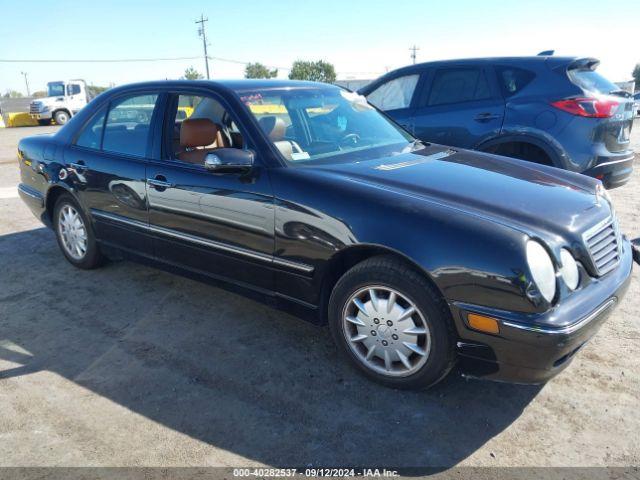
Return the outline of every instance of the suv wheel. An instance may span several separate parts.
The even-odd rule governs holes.
[[[58,243],[67,260],[76,267],[84,269],[96,268],[102,264],[103,257],[99,249],[91,226],[84,213],[75,200],[69,194],[62,194],[55,204],[53,220]]]
[[[329,305],[329,324],[334,339],[340,350],[368,377],[389,387],[411,389],[421,389],[430,387],[445,377],[455,363],[454,336],[448,307],[434,287],[419,273],[392,257],[382,256],[364,261],[351,269],[339,280],[332,293]]]

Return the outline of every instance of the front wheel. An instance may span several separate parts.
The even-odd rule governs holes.
[[[368,377],[386,386],[407,389],[422,389],[430,387],[446,376],[455,363],[454,336],[451,316],[445,302],[435,288],[425,277],[410,267],[390,256],[380,256],[365,261],[352,268],[338,281],[331,295],[329,306],[329,324],[334,339],[340,350]]]
[[[82,269],[93,269],[103,264],[103,257],[96,242],[93,230],[83,211],[72,196],[68,194],[63,194],[58,198],[54,210],[54,225],[58,244],[66,258],[72,265]]]
[[[69,121],[70,117],[70,115],[65,111],[59,111],[55,113],[54,118],[56,124],[60,125],[64,125]]]

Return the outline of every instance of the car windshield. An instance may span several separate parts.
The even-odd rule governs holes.
[[[49,83],[48,86],[48,96],[52,97],[55,96],[65,96],[64,85],[63,83]]]
[[[240,92],[240,98],[257,120],[263,130],[290,165],[304,165],[322,163],[363,161],[391,154],[395,151],[401,152],[414,142],[413,138],[367,103],[365,97],[337,88],[322,88],[298,88],[275,90],[270,89]]]

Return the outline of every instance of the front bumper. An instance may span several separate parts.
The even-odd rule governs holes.
[[[51,112],[48,111],[46,112],[30,113],[30,117],[36,120],[51,120],[52,116],[51,117]]]
[[[519,383],[542,383],[556,375],[569,365],[574,355],[592,338],[626,293],[630,280],[633,262],[631,243],[624,238],[622,259],[617,268],[599,279],[593,279],[590,284],[575,292],[548,312],[535,316],[502,311],[454,302],[450,304],[460,339],[457,343],[460,367],[467,375]],[[477,313],[499,319],[500,332],[494,335],[472,330],[466,321],[468,313]]]

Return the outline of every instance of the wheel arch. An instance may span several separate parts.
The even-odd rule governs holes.
[[[389,247],[377,244],[358,244],[343,249],[336,253],[328,260],[323,272],[321,284],[321,290],[319,308],[318,314],[320,323],[324,325],[327,321],[327,316],[329,300],[334,287],[339,280],[349,269],[362,262],[373,257],[386,255],[394,258],[403,263],[425,278],[435,289],[443,300],[446,301],[444,296],[441,290],[428,271],[427,271],[409,256],[399,251]]]
[[[531,145],[538,148],[544,152],[550,161],[552,166],[560,168],[566,168],[563,151],[559,145],[555,145],[548,139],[532,133],[528,132],[526,133],[515,133],[503,135],[487,140],[476,146],[474,149],[482,151],[488,151],[493,148],[512,143],[519,144]]]
[[[71,190],[71,189],[66,186],[59,184],[55,184],[47,190],[45,201],[45,215],[46,219],[49,223],[49,225],[53,225],[53,212],[55,205],[57,201],[60,196],[66,193],[71,195],[76,201],[78,201],[76,197]]]

